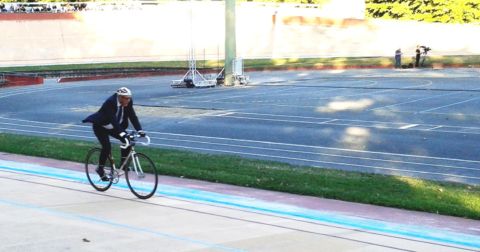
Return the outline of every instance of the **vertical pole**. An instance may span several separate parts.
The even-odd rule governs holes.
[[[190,41],[189,60],[189,70],[192,81],[195,85],[196,79],[196,64],[195,53],[194,36],[193,31],[194,33],[193,22],[193,0],[190,0]]]
[[[236,27],[235,23],[236,19],[235,14],[235,0],[226,0],[225,9],[225,80],[224,84],[227,86],[233,85],[233,61],[236,57]]]

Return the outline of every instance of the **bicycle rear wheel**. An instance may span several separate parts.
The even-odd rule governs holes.
[[[145,154],[137,153],[133,156],[133,160],[130,160],[130,164],[126,170],[125,175],[126,180],[129,187],[132,193],[136,196],[141,199],[145,199],[149,198],[154,195],[157,188],[158,180],[158,174],[155,165]]]
[[[112,183],[112,178],[107,181],[102,181],[96,170],[99,165],[99,161],[101,150],[100,148],[92,148],[88,153],[85,162],[85,169],[88,180],[95,189],[99,191],[105,191],[111,187]],[[111,178],[112,172],[112,160],[108,157],[105,164],[104,169],[105,174]]]

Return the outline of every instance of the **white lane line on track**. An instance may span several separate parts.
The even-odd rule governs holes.
[[[344,98],[342,99],[360,96],[370,96],[370,95],[382,93],[389,92],[389,90],[380,90],[382,91],[377,91],[360,93],[356,93],[347,95],[329,96],[309,97],[310,98],[305,97],[297,98],[300,100],[304,102],[304,101],[308,101],[312,100],[316,101],[325,100],[330,100],[333,98]],[[283,98],[285,100],[279,100],[277,99],[278,95],[276,97],[275,95],[275,100],[269,99],[264,99],[260,101],[256,101],[254,102],[259,102],[272,104],[278,104],[282,101],[286,100],[289,97]],[[322,90],[322,95],[326,93],[327,92],[333,92],[337,91],[340,89],[348,89],[346,88],[334,88],[332,89]]]
[[[365,120],[345,119],[339,118],[319,117],[301,116],[289,115],[285,115],[271,114],[265,113],[243,112],[231,110],[235,113],[233,114],[242,115],[255,115],[262,116],[262,118],[268,117],[291,118],[297,119],[316,120],[321,121],[318,123],[322,123],[322,124],[330,122],[341,121],[360,123],[382,124],[403,125],[408,124],[404,122],[389,122],[379,121]],[[291,120],[294,121],[298,121],[303,122],[305,121],[297,120]],[[256,117],[252,117],[253,120]],[[430,126],[434,126],[436,125],[432,125]],[[478,127],[479,131],[480,127]],[[429,124],[424,124],[427,125]]]
[[[444,161],[450,161],[472,163],[476,163],[480,164],[480,161],[449,158],[426,156],[407,154],[392,153],[371,151],[348,149],[331,147],[317,146],[299,144],[285,143],[266,141],[253,140],[218,137],[195,135],[173,133],[161,132],[149,131],[148,134],[156,134],[173,136],[188,137],[206,139],[222,140],[229,141],[251,143],[255,143],[268,145],[285,146],[307,148],[324,150],[328,150],[348,152],[356,153],[369,154],[375,154],[389,156],[395,156],[405,158],[413,158],[428,159]],[[2,117],[0,119],[6,119],[43,124],[53,125],[72,126],[71,124],[50,123],[18,119],[13,119]],[[91,126],[83,125],[72,125],[76,127],[87,128],[91,128]]]
[[[15,92],[10,92],[0,93],[0,98],[5,98],[17,95],[21,95],[34,93],[41,92],[52,91],[59,90],[67,88],[68,87],[56,87],[48,88],[44,87],[46,88],[31,89],[26,91],[23,90]],[[73,88],[73,86],[69,86],[69,88]]]
[[[426,129],[428,131],[432,131],[443,127],[445,126],[440,126],[442,125],[438,126],[432,128]]]
[[[160,144],[155,144],[155,143],[151,145],[178,148],[192,149],[204,151],[218,152],[230,154],[241,155],[245,155],[283,159],[309,162],[321,164],[325,164],[344,165],[349,167],[353,166],[358,167],[371,169],[386,170],[407,173],[430,174],[430,175],[445,176],[468,179],[480,180],[480,177],[475,177],[459,175],[442,173],[431,172],[411,170],[405,170],[393,168],[382,167],[363,165],[347,163],[338,162],[334,162],[314,160],[299,158],[288,157],[271,155],[267,155],[255,153],[248,153],[233,151],[213,149],[206,148],[190,147],[185,147],[176,145]],[[313,167],[322,168],[326,167],[312,165]]]
[[[301,116],[293,115],[284,115],[274,114],[262,113],[248,112],[244,112],[232,110],[236,114],[257,115],[264,117],[264,116],[277,117],[293,118],[298,119],[303,119],[324,120],[340,120],[345,121],[360,122],[381,123],[389,123],[387,122],[377,121],[365,120],[345,119],[340,118],[322,117]],[[406,123],[402,123],[398,122],[399,123],[392,122],[392,124],[397,124],[402,125]]]
[[[88,84],[80,83],[78,84],[70,84],[66,85],[50,86],[50,85],[38,87],[39,86],[32,88],[33,87],[28,88],[16,89],[9,90],[5,92],[0,92],[0,98],[4,98],[17,95],[21,95],[35,93],[40,92],[51,91],[81,87],[86,87],[94,85],[97,87],[100,86],[116,86],[116,84],[109,83],[99,84]],[[142,86],[140,85],[135,85],[138,86]]]
[[[413,103],[420,101],[422,101],[439,98],[439,97],[443,97],[448,96],[461,94],[467,92],[465,91],[458,91],[454,92],[449,92],[445,94],[435,95],[422,98],[416,99],[409,101],[397,103],[379,107],[373,108],[366,111],[369,111],[378,110],[396,106],[401,105],[403,105]],[[473,89],[476,90],[480,90],[480,89]]]
[[[319,123],[321,124],[327,124],[340,120],[338,119],[332,119],[330,120],[325,121]]]
[[[418,113],[423,113],[432,111],[437,110],[443,108],[445,108],[457,105],[470,102],[471,101],[479,99],[477,96],[476,98],[474,98],[466,100],[459,102],[453,103],[446,105],[442,106],[429,109],[421,111]]]
[[[265,100],[259,101],[254,101],[257,105],[268,106],[287,107],[310,108],[317,108],[319,105],[300,105],[284,104],[273,102],[275,103],[267,103],[271,101]],[[184,102],[199,103],[207,103],[228,104],[251,105],[252,101],[245,102],[233,101],[219,101],[222,99],[208,100],[193,100],[189,99]],[[379,93],[392,92],[397,90],[393,89],[391,90],[385,90],[377,91],[362,93],[358,94],[358,93],[354,94],[341,96],[342,97],[350,97],[363,96],[375,94]],[[333,98],[330,96],[326,96],[324,97],[320,97],[304,99],[305,100],[328,100]],[[432,85],[432,81],[427,81],[428,84],[424,84],[406,87],[409,88],[415,88],[428,86]],[[343,89],[349,89],[349,87],[340,87],[331,89],[326,91],[333,91]],[[367,85],[368,86],[376,85],[375,84]]]
[[[432,172],[411,170],[405,170],[394,168],[389,168],[385,167],[364,165],[347,163],[314,160],[299,158],[279,156],[273,155],[269,155],[254,153],[250,153],[234,151],[205,148],[175,145],[150,143],[151,145],[156,146],[161,146],[175,148],[179,148],[191,150],[196,150],[212,152],[226,153],[228,154],[243,155],[260,157],[271,158],[309,162],[320,164],[340,165],[344,165],[348,167],[358,167],[376,170],[385,170],[402,173],[413,174],[411,173],[418,174],[431,175],[444,177],[465,179],[480,180],[480,177],[465,176],[461,175]],[[83,136],[77,135],[72,135],[57,133],[48,133],[36,131],[22,130],[16,129],[0,128],[0,130],[8,130],[24,132],[33,133],[39,133],[51,135],[62,136],[66,136],[78,138],[82,138],[97,139],[94,137]],[[314,167],[320,168],[324,168],[326,167],[315,165],[311,165]]]
[[[205,100],[205,102],[215,101],[232,99],[235,98],[246,97],[250,97],[262,95],[283,92],[295,89],[299,89],[299,87],[288,87],[290,88],[277,89],[279,90],[261,92],[245,94],[239,95],[235,95],[227,97],[218,98],[213,100]]]
[[[452,93],[448,93],[450,94],[446,94],[440,95],[432,96],[416,99],[409,101],[392,104],[384,106],[377,107],[370,109],[366,110],[369,111],[379,110],[383,109],[397,106],[402,105],[418,102],[418,101],[422,101],[436,98],[446,96],[454,94]]]
[[[189,91],[185,93],[182,93],[174,95],[163,96],[162,99],[167,99],[180,97],[195,98],[190,96],[192,95],[195,95],[195,97],[203,96],[207,96],[213,94],[219,93],[227,91],[232,91],[228,89],[216,89],[211,91],[200,93],[196,90],[193,91]]]
[[[421,114],[435,115],[439,115],[457,117],[473,117],[476,119],[480,119],[480,114],[471,114],[456,112],[449,113],[433,112],[426,112]],[[382,111],[390,113],[395,113],[414,114],[418,114],[418,111],[397,110],[392,109],[389,109],[385,110],[379,110]]]
[[[281,152],[312,155],[325,156],[345,158],[356,159],[361,160],[376,161],[390,163],[410,164],[422,166],[428,166],[451,169],[464,170],[469,170],[480,171],[480,168],[473,168],[458,166],[435,164],[397,160],[382,159],[376,158],[360,157],[344,155],[323,153],[319,152],[301,151],[294,150],[273,148],[269,148],[254,146],[250,146],[231,144],[219,143],[191,140],[176,139],[156,137],[152,137],[152,139],[170,141],[175,142],[179,142],[196,143],[206,145],[216,145],[230,147],[235,147],[249,149],[264,150],[268,151]]]
[[[379,91],[375,91],[362,93],[358,93],[347,95],[340,95],[344,98],[349,97],[363,96],[375,94],[388,92],[392,92],[394,90],[381,90]],[[209,100],[192,100],[195,102],[205,102],[210,103],[208,102],[227,103],[242,103],[240,102],[228,102],[230,101],[221,102],[219,101],[229,99],[227,98],[219,98],[221,99]],[[302,97],[302,101],[311,100],[316,100],[314,101],[323,100],[327,100],[332,99],[332,96],[322,96],[310,98]],[[351,87],[342,87],[340,86],[336,88],[327,88],[326,90],[322,90],[322,95],[326,92],[333,92],[344,89],[348,89]],[[274,105],[284,105],[282,104],[278,104],[278,100],[267,100],[265,99],[260,101],[254,101],[252,102],[264,103],[268,103]],[[361,86],[366,87],[375,86],[377,83],[377,81],[372,81],[371,80],[372,84]],[[309,88],[302,86],[295,86],[292,88],[287,88],[286,90],[293,89],[298,88],[296,89],[303,88]],[[265,92],[260,94],[270,94],[276,93],[276,91],[271,92]],[[432,85],[430,84],[414,86],[411,87],[418,87]],[[252,95],[243,95],[240,97],[251,97]],[[292,94],[282,94],[282,96],[288,95]],[[259,94],[253,94],[254,96]],[[191,99],[186,101],[192,101]],[[246,102],[251,103],[252,101]],[[268,102],[273,102],[273,104]]]
[[[276,104],[268,103],[256,102],[256,106],[268,106],[273,107],[271,106],[278,107],[285,107],[294,108],[292,107],[299,108],[317,108],[317,106],[309,105],[301,105],[281,104]],[[251,101],[247,102],[243,102],[221,101],[209,101],[209,103],[223,104],[232,105],[246,105],[251,106],[252,104],[252,102]],[[187,102],[192,103],[197,103],[204,104],[205,102],[206,101],[188,100],[187,101]]]
[[[230,110],[239,115],[243,114],[250,115],[258,115],[264,117],[268,116],[271,117],[280,117],[300,119],[324,120],[329,120],[342,121],[360,123],[384,124],[399,125],[412,124],[414,123],[402,122],[397,122],[381,121],[369,120],[347,119],[338,118],[320,117],[301,116],[291,115],[287,115],[271,114],[265,113],[245,112]],[[480,127],[462,126],[449,126],[468,130],[480,130]],[[428,127],[428,126],[435,127],[439,126],[443,127],[448,125],[423,124],[422,124],[417,125]],[[431,113],[436,115],[437,113]],[[403,111],[398,111],[401,112]],[[438,113],[439,114],[443,113]]]
[[[366,160],[380,161],[384,162],[399,163],[420,165],[440,167],[450,168],[455,169],[476,170],[480,170],[480,169],[458,166],[443,165],[404,161],[387,159],[372,158],[351,156],[345,155],[333,154],[317,152],[305,151],[300,151],[288,149],[270,148],[272,147],[267,148],[263,147],[247,145],[231,144],[222,143],[214,142],[201,141],[188,139],[167,138],[163,137],[152,137],[152,139],[172,141],[175,142],[184,142],[195,143],[233,147],[245,148],[266,150],[271,151],[280,151],[293,153],[306,154],[318,155],[338,157]],[[67,131],[79,132],[84,133],[91,133],[91,131],[83,130],[68,129],[60,127],[61,128],[55,128],[38,126],[24,125],[8,123],[4,123],[0,122],[0,124],[4,124],[16,126],[46,129],[54,130]],[[158,134],[150,132],[153,135]]]
[[[214,115],[210,113],[209,114],[205,114],[203,115],[211,116],[215,116],[219,117],[228,116],[236,113],[234,112],[225,112],[227,113],[223,113]]]
[[[472,135],[476,135],[480,134],[480,127],[459,127],[453,126],[449,128],[454,128],[457,130],[437,130],[444,126],[434,125],[411,124],[404,126],[400,126],[398,127],[394,124],[405,124],[403,123],[399,123],[377,122],[377,124],[372,123],[372,125],[359,124],[351,123],[354,121],[352,120],[334,119],[325,121],[317,122],[304,121],[275,119],[263,118],[249,117],[241,116],[223,115],[222,118],[230,118],[246,120],[269,121],[274,122],[295,123],[302,124],[325,125],[343,126],[350,127],[358,127],[378,129],[391,129],[396,130],[401,129],[405,130],[420,131],[420,132],[427,131],[433,131],[432,128],[436,128],[435,132]],[[214,117],[218,117],[218,115],[212,114],[205,114],[202,116]],[[466,132],[463,130],[475,130],[479,131],[479,132]],[[425,126],[430,128],[415,128],[415,126]],[[341,121],[353,121],[349,123],[341,123]],[[236,114],[242,114],[240,113],[233,113]]]
[[[69,84],[65,84],[38,86],[20,87],[16,87],[9,90],[0,90],[0,98],[4,98],[16,95],[20,95],[34,93],[39,92],[59,90],[66,89],[81,87],[96,86],[94,87],[105,86],[118,86],[118,83],[102,83],[80,82],[82,83]],[[135,84],[134,87],[143,86],[150,86],[153,84]]]
[[[420,124],[411,124],[407,125],[404,126],[398,128],[400,129],[409,129],[417,126]]]
[[[197,144],[210,145],[232,147],[236,148],[251,149],[290,153],[299,154],[326,156],[364,160],[392,163],[409,164],[423,166],[429,166],[441,168],[460,170],[480,170],[480,169],[458,166],[454,166],[438,164],[432,164],[419,162],[415,162],[396,160],[363,157],[359,157],[344,155],[324,153],[319,152],[301,151],[291,150],[287,149],[269,148],[262,147],[256,146],[247,146],[243,145],[209,142],[187,139],[189,140],[180,139],[176,139],[160,137],[156,137],[152,136],[151,138],[157,140],[177,142],[195,143]],[[73,130],[67,129],[67,131],[71,131],[85,133],[91,133],[90,131],[80,130]],[[312,162],[318,162],[325,163],[325,162],[316,160],[306,159],[301,160],[309,160]],[[171,145],[172,146],[176,146],[184,148],[190,148],[189,146]],[[245,152],[235,152],[244,154],[251,155],[251,153]],[[30,126],[34,128],[43,128],[50,129],[47,127],[40,127]],[[29,131],[27,132],[42,133],[46,132],[34,131]],[[75,136],[79,136],[77,135],[58,134],[58,135]],[[19,129],[5,128],[0,129],[8,129],[14,131]],[[399,170],[410,171],[409,169],[397,169]],[[46,133],[48,134],[52,134],[56,135],[56,133]],[[29,127],[29,126],[21,125],[24,127]],[[287,157],[283,157],[284,159],[288,159]],[[277,158],[280,156],[273,156]],[[331,163],[336,163],[334,162],[328,162]],[[90,137],[94,139],[94,137]]]

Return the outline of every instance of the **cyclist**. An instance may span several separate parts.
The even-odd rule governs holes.
[[[104,102],[99,111],[89,116],[82,121],[83,122],[93,123],[93,131],[102,146],[102,150],[100,156],[99,165],[96,170],[96,171],[103,181],[107,181],[109,180],[105,175],[104,167],[107,158],[111,151],[111,145],[109,136],[119,139],[123,144],[121,147],[121,163],[122,165],[130,151],[129,140],[129,136],[126,131],[129,119],[141,137],[145,137],[145,132],[144,132],[133,108],[132,93],[127,87],[121,87],[111,96]]]

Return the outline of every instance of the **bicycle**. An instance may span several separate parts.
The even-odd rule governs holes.
[[[145,135],[146,142],[136,140],[142,136],[137,133],[133,131],[130,135],[130,142],[129,146],[121,146],[125,148],[132,147],[126,159],[119,169],[116,168],[114,160],[110,154],[107,159],[104,168],[108,181],[103,181],[96,171],[99,161],[101,149],[97,147],[91,149],[87,154],[85,161],[85,169],[88,180],[93,187],[99,191],[105,191],[109,189],[112,184],[117,184],[119,181],[121,176],[124,175],[128,186],[131,192],[137,197],[141,199],[147,199],[154,195],[157,188],[158,180],[158,173],[154,164],[150,158],[144,154],[136,152],[134,148],[137,142],[147,147],[150,143],[150,138]]]

